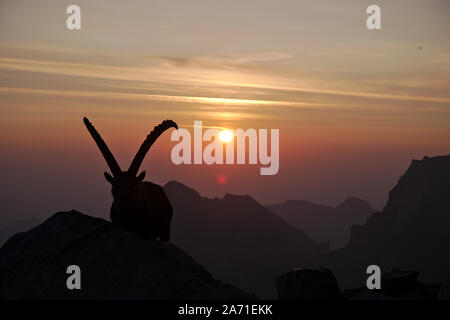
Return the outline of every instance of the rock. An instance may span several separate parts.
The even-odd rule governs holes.
[[[339,288],[336,279],[331,271],[322,267],[308,267],[295,269],[278,277],[277,282],[278,296],[280,300],[437,300],[439,289],[443,299],[449,292],[449,281],[446,285],[436,284],[425,284],[418,280],[419,272],[413,271],[406,271],[395,269],[388,273],[383,275],[381,281],[381,289],[374,289],[370,290],[365,287],[353,289],[346,289],[342,294]]]
[[[366,288],[353,289],[349,290],[345,290],[345,295],[348,300],[436,300],[439,289],[442,285],[438,284],[427,284],[423,283],[417,279],[419,272],[413,271],[405,271],[397,269],[393,269],[392,271],[383,275],[381,279],[381,289],[374,289],[370,290]]]
[[[438,295],[437,299],[440,300],[450,300],[450,280],[446,280],[441,286]]]
[[[276,282],[277,284],[278,298],[281,300],[332,300],[341,298],[341,292],[337,282],[332,272],[326,268],[320,267],[301,267],[293,270],[278,277]]]
[[[398,295],[412,292],[414,287],[418,284],[417,278],[420,272],[412,271],[403,271],[398,269],[394,269],[390,272],[382,275],[381,280],[381,284],[382,290],[386,293],[391,296],[398,296]]]
[[[27,231],[43,222],[43,220],[39,218],[33,217],[29,218],[14,221],[0,228],[0,247],[11,237],[17,233]]]
[[[144,240],[129,233],[120,230],[105,220],[88,216],[75,211],[58,213],[28,232],[15,235],[0,249],[0,298],[5,299],[257,299],[254,295],[248,294],[235,287],[225,284],[211,276],[208,271],[182,250],[173,245],[152,240]],[[81,290],[67,290],[66,281],[69,276],[66,272],[68,265],[78,265],[81,270]]]
[[[370,290],[366,288],[362,288],[358,289],[346,290],[345,295],[346,296],[348,300],[393,300],[392,298],[380,290]]]

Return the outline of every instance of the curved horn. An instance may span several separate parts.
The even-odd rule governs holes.
[[[158,125],[154,127],[153,131],[149,133],[146,139],[142,144],[140,148],[136,154],[128,170],[129,173],[136,175],[147,153],[153,144],[159,137],[165,131],[172,127],[178,129],[177,125],[174,121],[170,120],[165,120]]]
[[[117,162],[104,141],[96,130],[95,128],[85,116],[83,120],[84,123],[101,152],[107,163],[114,177],[118,175],[122,172]]]

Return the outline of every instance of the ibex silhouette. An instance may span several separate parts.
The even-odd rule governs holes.
[[[170,241],[170,226],[173,212],[172,207],[162,187],[156,184],[149,182],[143,182],[145,175],[145,171],[137,175],[140,166],[150,148],[162,133],[172,127],[178,129],[177,124],[171,120],[165,120],[153,129],[142,144],[127,171],[122,171],[114,157],[100,135],[85,116],[83,121],[106,161],[112,173],[112,177],[108,172],[103,173],[107,181],[111,183],[112,187],[113,202],[111,207],[110,216],[112,223],[121,229],[131,232],[145,239],[155,239],[159,238],[160,241]]]

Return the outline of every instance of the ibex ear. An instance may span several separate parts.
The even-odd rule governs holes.
[[[106,180],[112,184],[113,184],[113,178],[109,173],[105,172],[104,171],[104,176]]]
[[[138,174],[137,179],[139,182],[143,181],[144,177],[145,179],[146,172],[144,171],[139,175]]]

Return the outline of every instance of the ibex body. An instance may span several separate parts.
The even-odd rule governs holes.
[[[112,173],[112,176],[105,171],[105,178],[111,183],[112,187],[113,203],[111,208],[110,217],[112,222],[121,229],[132,232],[141,237],[147,239],[154,239],[158,238],[162,241],[169,241],[170,237],[170,226],[173,212],[172,207],[162,187],[156,184],[149,182],[144,182],[145,171],[137,175],[140,166],[146,154],[152,145],[162,133],[171,127],[178,129],[176,123],[170,120],[166,120],[154,128],[141,146],[127,171],[122,171],[104,141],[86,117],[83,121],[103,155]]]

